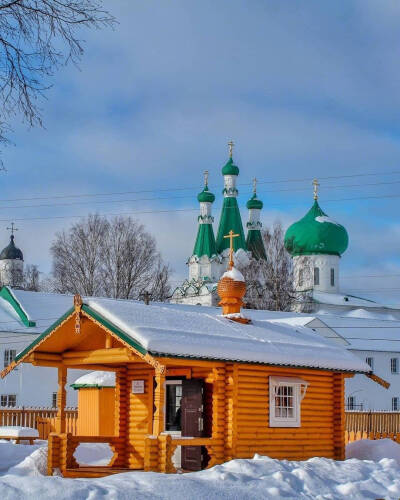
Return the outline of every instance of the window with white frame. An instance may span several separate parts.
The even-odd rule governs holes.
[[[391,358],[391,373],[395,373],[395,374],[399,373],[399,359],[397,358]]]
[[[373,357],[366,357],[366,363],[370,366],[373,371],[374,368],[374,361]]]
[[[392,397],[392,411],[399,411],[400,409],[400,398],[398,397]]]
[[[16,350],[14,349],[5,349],[4,354],[4,368],[5,368],[15,359],[16,355]]]
[[[270,427],[300,427],[301,417],[301,402],[305,395],[309,383],[299,378],[291,377],[278,377],[272,376],[269,378],[270,386],[270,406],[269,423]]]
[[[15,407],[16,405],[16,395],[14,394],[2,394],[0,397],[0,406],[3,407]]]

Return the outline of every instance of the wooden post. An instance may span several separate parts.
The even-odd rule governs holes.
[[[343,374],[339,373],[333,373],[333,401],[334,409],[333,407],[334,445],[334,458],[337,460],[345,460],[345,414],[344,410],[345,398],[345,382]]]
[[[66,392],[65,387],[67,380],[67,368],[64,366],[60,366],[58,369],[58,381],[57,404],[57,413],[55,425],[57,434],[65,433],[66,429],[66,418],[65,414],[66,398]]]
[[[154,396],[155,411],[154,415],[153,424],[153,435],[157,436],[164,431],[165,427],[164,409],[165,403],[165,389],[166,371],[164,366],[159,366],[161,367],[157,367],[155,377],[156,384]]]
[[[115,450],[117,455],[113,463],[113,467],[126,467],[127,447],[128,406],[127,368],[121,368],[116,373],[115,402],[116,405],[115,410],[115,435],[120,438],[122,438],[115,446]]]
[[[213,453],[207,467],[211,467],[218,463],[222,463],[224,459],[226,412],[226,401],[225,380],[226,374],[225,367],[213,368],[213,383],[212,406],[212,437],[214,444],[212,448]]]

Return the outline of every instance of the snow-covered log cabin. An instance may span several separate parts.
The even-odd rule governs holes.
[[[75,297],[73,307],[30,345],[0,374],[4,377],[21,362],[56,368],[58,372],[58,410],[56,430],[49,438],[48,474],[59,468],[65,477],[95,477],[131,470],[170,472],[202,469],[235,458],[248,458],[257,453],[276,458],[302,460],[316,456],[344,459],[344,379],[356,373],[363,373],[374,378],[370,366],[339,345],[334,344],[305,328],[280,325],[261,320],[259,315],[246,310],[246,319],[239,312],[245,285],[236,269],[230,269],[219,282],[222,309],[191,306],[158,304],[147,305],[134,301]],[[67,371],[74,368],[115,372],[115,426],[113,436],[73,436],[65,432],[65,388]],[[107,442],[115,453],[108,467],[81,467],[74,458],[74,452],[81,442]]]

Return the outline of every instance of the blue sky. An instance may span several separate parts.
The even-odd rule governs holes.
[[[94,212],[110,214],[179,209],[184,211],[136,215],[157,238],[164,256],[175,269],[175,281],[186,275],[185,259],[191,254],[196,232],[196,195],[202,185],[202,170],[210,170],[210,184],[217,196],[215,214],[217,221],[222,189],[221,168],[227,157],[227,141],[232,138],[236,142],[235,159],[240,168],[240,204],[245,205],[253,175],[260,179],[259,192],[264,204],[263,222],[266,226],[278,218],[286,225],[301,217],[312,203],[311,178],[321,178],[321,206],[348,229],[351,245],[342,260],[343,287],[376,289],[386,299],[395,294],[382,292],[381,288],[400,288],[400,224],[398,218],[400,203],[400,119],[400,5],[396,0],[331,2],[311,1],[155,1],[115,0],[104,3],[120,22],[116,29],[81,33],[87,48],[79,70],[70,65],[58,72],[52,81],[54,85],[42,105],[45,128],[30,130],[15,119],[11,138],[16,144],[2,153],[9,172],[1,175],[0,238],[7,242],[6,222],[20,218],[17,238],[27,262],[36,263],[47,273],[51,266],[49,247],[56,231],[68,226],[75,218],[53,218]],[[90,198],[24,201],[3,201],[23,198],[133,191],[152,190],[155,192]],[[349,279],[354,275],[389,275],[393,277]],[[395,197],[364,200],[347,200],[351,198],[391,195]],[[374,176],[338,177],[379,172]],[[44,220],[26,220],[33,217],[50,217]],[[161,197],[168,199],[140,200]]]

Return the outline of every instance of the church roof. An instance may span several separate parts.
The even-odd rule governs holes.
[[[217,254],[215,238],[212,224],[204,224],[200,223],[198,227],[198,231],[196,240],[193,252],[193,256],[194,255],[200,258],[204,255],[211,257]]]
[[[239,237],[234,238],[233,243],[235,253],[240,248],[247,250],[241,217],[236,197],[225,197],[223,201],[223,205],[218,230],[216,244],[218,253],[222,253],[225,249],[229,248],[229,240],[223,237],[231,230],[236,234],[239,234]]]
[[[325,214],[320,207],[316,199],[314,204],[304,217],[290,226],[286,232],[285,237],[285,248],[293,256],[301,255],[324,254],[328,254],[341,256],[347,248],[348,244],[348,235],[346,230],[343,226],[332,219]]]
[[[197,198],[199,202],[206,202],[213,203],[215,200],[215,195],[209,191],[208,186],[206,185],[203,190],[203,191],[198,194]]]
[[[263,207],[263,202],[257,198],[257,194],[255,192],[253,195],[248,201],[246,205],[247,209],[260,209],[260,211]]]
[[[246,242],[247,250],[251,252],[253,257],[258,260],[261,259],[267,260],[264,244],[263,238],[260,230],[258,229],[256,230],[248,230]]]
[[[13,233],[10,237],[10,243],[1,251],[0,256],[0,260],[4,260],[8,259],[13,260],[23,260],[23,254],[21,250],[15,246],[14,240],[14,236]]]
[[[225,165],[222,169],[222,175],[234,175],[238,176],[239,174],[239,169],[233,162],[233,160],[231,156]]]

